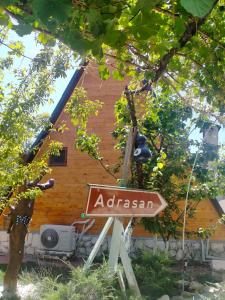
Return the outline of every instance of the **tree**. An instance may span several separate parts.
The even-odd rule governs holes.
[[[159,88],[165,82],[173,88],[175,96],[202,110],[206,101],[210,105],[206,110],[211,110],[211,106],[215,107],[219,116],[224,112],[224,88],[221,77],[224,72],[224,50],[225,46],[223,42],[224,30],[224,6],[217,0],[201,0],[197,1],[183,0],[164,1],[160,0],[151,1],[141,0],[134,1],[126,0],[119,1],[115,0],[111,1],[102,0],[90,1],[51,0],[47,2],[43,0],[30,0],[26,1],[4,0],[1,5],[2,9],[1,19],[4,24],[13,28],[20,35],[29,34],[33,29],[39,32],[38,39],[45,44],[51,42],[53,38],[59,39],[81,55],[88,57],[95,57],[99,64],[100,76],[105,80],[111,75],[107,66],[107,57],[114,57],[116,62],[112,74],[116,79],[122,79],[125,75],[136,76],[139,80],[146,78],[152,87]],[[18,23],[13,25],[10,17],[14,18]]]
[[[10,213],[10,225],[8,231],[10,235],[10,259],[4,281],[4,290],[12,294],[16,292],[17,277],[22,261],[25,238],[27,231],[27,227],[32,216],[33,210],[34,200],[46,187],[39,183],[43,175],[50,172],[47,162],[49,154],[57,154],[62,146],[59,142],[52,142],[47,152],[41,157],[32,161],[28,159],[28,154],[36,150],[31,148],[32,142],[36,135],[45,127],[51,128],[46,116],[38,113],[40,106],[48,100],[53,89],[53,84],[58,77],[64,77],[67,69],[71,63],[71,51],[67,48],[59,43],[55,48],[44,46],[36,56],[32,58],[25,56],[23,50],[23,45],[18,42],[10,43],[8,39],[8,28],[1,27],[0,37],[1,39],[1,46],[9,50],[0,59],[1,68],[0,85],[0,215],[6,207]],[[15,58],[25,59],[30,62],[25,64],[19,69],[14,69],[13,63]],[[3,75],[7,75],[7,71],[12,71],[14,75],[14,81],[7,84],[7,78]]]
[[[147,143],[152,152],[152,156],[150,160],[144,164],[136,163],[134,159],[131,166],[131,176],[128,185],[133,188],[140,188],[148,190],[160,192],[166,200],[168,204],[167,208],[159,215],[154,218],[145,218],[141,221],[145,228],[152,233],[160,235],[166,244],[171,237],[176,238],[181,235],[183,224],[184,207],[183,203],[188,193],[189,202],[187,209],[187,214],[189,218],[194,216],[196,208],[200,201],[212,198],[221,193],[223,187],[225,162],[224,156],[218,157],[214,163],[217,164],[218,173],[215,178],[212,168],[207,165],[214,151],[207,149],[207,145],[203,141],[197,142],[190,139],[190,134],[193,129],[213,126],[206,119],[202,120],[199,116],[193,117],[193,112],[192,108],[184,104],[182,100],[174,98],[166,84],[163,91],[153,95],[151,90],[140,96],[133,96],[127,89],[124,94],[115,104],[116,127],[112,134],[117,141],[116,148],[121,150],[121,157],[119,162],[114,166],[104,165],[104,157],[102,157],[98,146],[100,138],[93,133],[88,134],[88,119],[91,114],[96,114],[102,104],[98,101],[91,101],[87,96],[86,92],[81,88],[77,88],[67,106],[67,111],[69,112],[76,131],[76,140],[75,144],[78,149],[89,154],[92,158],[99,161],[106,171],[115,177],[122,164],[129,128],[133,127],[137,127],[140,134],[144,134],[147,139]],[[193,165],[196,159],[196,154],[191,151],[192,146],[198,147],[197,164]],[[188,186],[191,172],[191,187]]]
[[[11,43],[7,41],[7,30],[2,26],[1,37],[1,42],[8,46],[9,50],[7,54],[1,58],[1,79],[0,83],[1,99],[0,130],[0,164],[1,168],[0,185],[0,206],[1,212],[7,204],[9,193],[13,193],[24,181],[32,181],[39,177],[39,173],[43,168],[47,169],[47,164],[43,160],[32,162],[28,165],[24,164],[24,157],[31,149],[32,141],[37,134],[44,128],[50,126],[47,120],[47,116],[38,114],[39,107],[50,99],[50,95],[53,89],[52,85],[58,77],[65,76],[65,71],[68,67],[70,63],[70,51],[61,45],[54,49],[45,45],[35,57],[31,59],[29,64],[13,70],[14,82],[6,83],[5,75],[13,69],[13,60],[16,56],[23,57],[23,46],[18,42]]]

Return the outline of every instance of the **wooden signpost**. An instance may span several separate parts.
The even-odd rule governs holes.
[[[165,201],[159,193],[155,192],[151,192],[144,190],[130,189],[121,187],[101,185],[89,184],[89,192],[87,205],[86,212],[86,216],[91,217],[91,216],[100,217],[153,217],[163,210],[167,205]]]
[[[129,287],[135,296],[139,297],[141,296],[128,253],[125,240],[125,231],[123,225],[123,217],[153,217],[160,213],[167,205],[167,203],[159,193],[133,189],[128,189],[124,187],[106,186],[102,185],[90,184],[86,212],[86,216],[105,217],[109,217],[100,235],[85,264],[84,268],[87,269],[92,265],[93,261],[111,226],[114,222],[109,255],[109,269],[111,273],[117,272],[118,260],[120,256]],[[136,134],[136,127],[130,130],[127,142],[123,167],[122,170],[122,186],[126,186],[127,184],[129,173],[129,169],[134,142]],[[125,285],[123,279],[122,274],[118,273],[121,288],[125,295]]]

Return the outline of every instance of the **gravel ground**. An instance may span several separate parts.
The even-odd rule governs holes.
[[[22,285],[19,284],[18,287],[18,296],[22,299],[20,300],[26,299],[26,297],[30,296],[35,290],[36,289],[34,284]],[[4,286],[0,285],[0,298],[2,295],[3,287]]]

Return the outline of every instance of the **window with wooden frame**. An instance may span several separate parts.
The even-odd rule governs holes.
[[[66,166],[67,164],[67,147],[64,147],[61,151],[60,149],[60,154],[59,156],[51,155],[50,154],[49,161],[48,165],[51,166]]]

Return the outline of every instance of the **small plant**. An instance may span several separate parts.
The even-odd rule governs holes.
[[[133,260],[135,273],[142,295],[146,298],[144,299],[154,300],[163,295],[164,294],[170,294],[168,295],[174,294],[175,290],[174,281],[175,283],[176,277],[170,272],[169,268],[171,264],[171,261],[168,256],[164,253],[160,253],[154,254],[150,252],[142,252]]]

